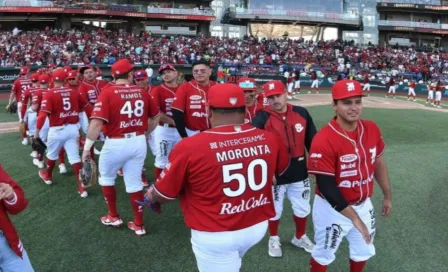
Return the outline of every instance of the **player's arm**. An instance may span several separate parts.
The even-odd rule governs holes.
[[[0,165],[0,200],[3,204],[7,211],[9,213],[13,215],[17,214],[24,210],[28,206],[28,202],[21,187],[12,179]]]
[[[52,92],[47,92],[43,97],[41,103],[41,108],[38,115],[35,133],[35,138],[39,138],[40,132],[45,123],[46,118],[51,114],[52,110],[52,101],[51,103]]]
[[[305,146],[308,151],[309,152],[311,148],[311,145],[315,135],[316,135],[317,131],[316,127],[312,118],[308,111],[306,111],[307,113],[307,123],[305,139]]]
[[[187,89],[185,85],[181,85],[176,93],[176,95],[172,104],[171,108],[175,125],[178,132],[181,137],[184,138],[188,137],[188,135],[186,131],[185,116],[185,107],[186,103]]]
[[[148,132],[151,133],[157,126],[160,120],[160,110],[156,103],[155,102],[152,96],[148,94],[148,114],[149,120],[148,125],[149,127]]]
[[[382,155],[384,154],[385,149],[385,145],[384,141],[381,136],[376,146],[376,150],[378,150],[378,155],[376,155],[376,163],[375,167],[374,176],[384,195],[382,211],[382,215],[385,216],[389,215],[392,208],[392,196],[391,192],[390,181],[387,165]]]
[[[27,112],[27,107],[29,95],[30,94],[28,90],[26,90],[21,102],[22,102],[22,106],[20,110],[20,114],[22,121],[23,122],[25,116],[26,110]]]
[[[267,122],[269,118],[269,113],[263,110],[262,110],[257,113],[252,122],[252,125],[260,129],[264,129]]]

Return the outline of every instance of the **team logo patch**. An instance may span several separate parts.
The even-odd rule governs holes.
[[[229,97],[229,103],[232,105],[236,105],[236,104],[238,101],[239,100],[235,97],[231,97],[230,99]]]
[[[192,95],[191,97],[190,95],[190,100],[200,100],[202,97],[199,95]]]
[[[322,158],[322,154],[318,153],[313,153],[309,156],[312,158]]]
[[[304,128],[303,127],[300,123],[296,124],[295,123],[295,128],[298,133],[302,132]]]
[[[341,182],[338,186],[338,187],[345,188],[351,188],[352,185],[350,181],[349,180],[345,180]]]
[[[344,163],[350,163],[354,161],[358,158],[357,155],[353,154],[347,154],[349,155],[345,155],[340,157],[340,161]]]
[[[354,163],[342,164],[341,165],[341,170],[351,169],[356,167],[356,162],[352,162]]]

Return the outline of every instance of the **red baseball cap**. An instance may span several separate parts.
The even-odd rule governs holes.
[[[56,81],[64,81],[66,79],[67,75],[63,70],[57,70],[53,72],[53,79]]]
[[[33,73],[31,76],[31,80],[34,82],[39,81],[39,78],[40,74],[38,73]]]
[[[165,70],[169,70],[176,71],[175,67],[171,64],[163,64],[165,65],[161,65],[159,69],[159,74],[160,74]]]
[[[67,79],[76,79],[77,73],[76,71],[69,71],[67,75]]]
[[[68,72],[72,70],[72,67],[70,66],[64,66],[63,70],[65,71],[63,72]]]
[[[263,89],[266,97],[282,94],[286,93],[285,89],[285,85],[279,80],[274,80],[268,82],[263,85]]]
[[[359,82],[355,80],[343,80],[335,83],[332,88],[332,99],[335,100],[345,99],[347,98],[360,96],[364,96],[361,86]]]
[[[54,64],[49,64],[48,67],[49,68],[51,69],[56,67],[56,65]]]
[[[130,62],[128,59],[120,59],[112,65],[111,70],[112,70],[112,74],[113,76],[118,75],[122,75],[131,71],[134,67]]]
[[[228,83],[224,83],[226,84],[221,84],[215,85],[210,88],[208,92],[208,100],[207,105],[211,107],[218,108],[237,108],[245,106],[245,98],[243,90],[238,86],[234,84]]]
[[[144,80],[148,79],[148,76],[145,70],[139,70],[134,73],[134,79],[138,81],[139,80]]]
[[[22,67],[19,73],[19,75],[24,75],[28,74],[29,70],[29,68],[27,67]]]
[[[239,79],[237,83],[239,87],[243,89],[243,91],[253,91],[257,90],[256,81],[252,78],[247,77],[243,77]]]
[[[39,78],[39,83],[43,84],[47,84],[50,80],[50,78],[48,74],[42,74],[44,75],[40,75]]]

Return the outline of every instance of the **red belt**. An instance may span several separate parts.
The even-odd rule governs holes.
[[[131,135],[134,134],[134,133],[122,134],[120,135],[108,136],[109,139],[119,139],[135,137],[137,136],[144,135],[144,133],[142,132],[136,132],[135,131],[135,135]]]
[[[166,127],[175,128],[175,126],[167,123],[160,122],[159,125],[159,126]]]

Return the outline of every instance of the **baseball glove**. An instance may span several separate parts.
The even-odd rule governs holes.
[[[97,167],[95,161],[90,159],[83,162],[83,166],[79,174],[79,178],[81,182],[83,187],[86,188],[90,187],[96,184],[97,180]]]
[[[20,122],[19,127],[18,129],[21,134],[25,134],[26,130],[26,127],[25,122]]]
[[[32,141],[32,150],[34,150],[38,152],[38,153],[42,155],[46,153],[45,152],[47,148],[46,144],[39,138],[33,138]]]
[[[7,105],[6,107],[6,111],[10,113],[10,114],[14,114],[17,113],[18,107],[16,102],[14,102],[12,103]]]

